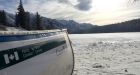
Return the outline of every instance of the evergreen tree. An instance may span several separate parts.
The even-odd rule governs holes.
[[[20,27],[19,22],[18,12],[17,14],[16,12],[15,19],[15,23],[16,27]]]
[[[43,30],[43,28],[41,24],[41,18],[39,14],[38,13],[37,11],[36,16],[36,26],[37,28],[35,29],[39,30]]]
[[[26,18],[25,21],[26,24],[25,25],[27,30],[32,30],[30,24],[30,13],[28,12],[26,12],[25,17]]]
[[[15,19],[16,23],[15,22],[16,26],[21,27],[25,29],[27,29],[26,24],[26,14],[23,7],[22,2],[21,0],[20,1],[20,3],[17,9],[18,11],[16,14],[16,21]]]
[[[7,20],[5,11],[4,10],[0,12],[0,23],[3,25],[7,25]]]
[[[48,18],[47,22],[48,20],[48,24],[47,28],[48,30],[55,29],[53,27],[53,23],[51,19],[50,21]]]
[[[0,24],[2,24],[2,11],[0,11]]]

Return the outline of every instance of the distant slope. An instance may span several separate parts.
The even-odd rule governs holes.
[[[78,23],[72,20],[67,20],[69,21],[65,20],[59,20],[47,18],[44,17],[43,20],[44,18],[43,22],[44,21],[42,24],[47,26],[47,28],[56,28],[57,30],[57,28],[61,29],[65,28],[69,30],[67,31],[70,33],[88,33],[89,31],[87,30],[90,30],[95,27],[94,25],[86,23]]]
[[[140,19],[135,19],[133,20],[132,20],[120,23],[108,25],[103,26],[99,26],[95,27],[92,31],[92,33],[106,33],[119,32],[140,32]]]

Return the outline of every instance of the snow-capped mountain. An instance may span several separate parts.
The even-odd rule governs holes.
[[[7,13],[6,14],[8,26],[16,26],[14,25],[15,23],[14,19],[15,21],[15,16],[13,14]]]
[[[54,29],[59,29],[57,28],[61,29],[65,28],[69,30],[67,31],[70,33],[76,33],[89,32],[89,30],[90,30],[94,27],[96,27],[94,25],[86,23],[80,23],[76,22],[73,20],[60,20],[54,19],[43,17],[41,19],[42,24],[41,22],[41,24],[46,28],[44,29],[48,29],[49,27],[49,29],[53,28]],[[15,26],[15,15],[14,14],[6,13],[7,20],[8,24],[8,26]],[[31,14],[30,12],[30,25],[33,25],[31,27],[35,25],[35,21],[36,15],[35,14]]]
[[[123,22],[119,23],[112,24],[108,25],[98,26],[87,23],[79,23],[73,20],[60,20],[54,19],[43,17],[41,17],[41,26],[43,26],[43,29],[62,29],[66,28],[67,29],[69,33],[105,33],[120,32],[139,32],[140,30],[140,19],[136,19]],[[30,17],[29,16],[30,20],[29,24],[31,28],[31,30],[36,30],[35,27],[36,29],[35,25],[36,27],[36,16],[35,14],[27,13],[31,16]],[[15,15],[8,13],[7,14],[7,19],[8,25],[6,26],[13,26],[11,27],[15,26]]]
[[[90,30],[94,27],[96,27],[91,24],[85,23],[78,23],[72,20],[67,20],[69,21],[65,20],[59,20],[47,18],[44,17],[43,20],[43,24],[51,27],[52,26],[55,28],[60,28],[58,29],[67,28],[68,30],[68,32],[73,33],[77,33],[88,32],[88,30]]]

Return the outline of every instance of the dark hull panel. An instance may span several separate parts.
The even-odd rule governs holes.
[[[69,38],[68,39],[67,33],[65,30],[64,31],[60,31],[42,32],[33,32],[33,31],[29,33],[29,31],[26,35],[26,32],[20,32],[20,34],[13,35],[9,34],[3,35],[0,36],[0,75],[71,75],[73,71],[74,65],[74,60],[73,53]],[[6,33],[8,33],[7,31]]]

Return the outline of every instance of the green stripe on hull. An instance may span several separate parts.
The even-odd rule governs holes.
[[[61,45],[66,44],[66,42],[64,38],[60,38],[62,39],[57,39],[43,42],[35,44],[22,47],[11,49],[6,50],[2,51],[0,51],[0,70],[8,67],[23,61],[38,55],[48,51]],[[64,48],[66,48],[65,46]]]

